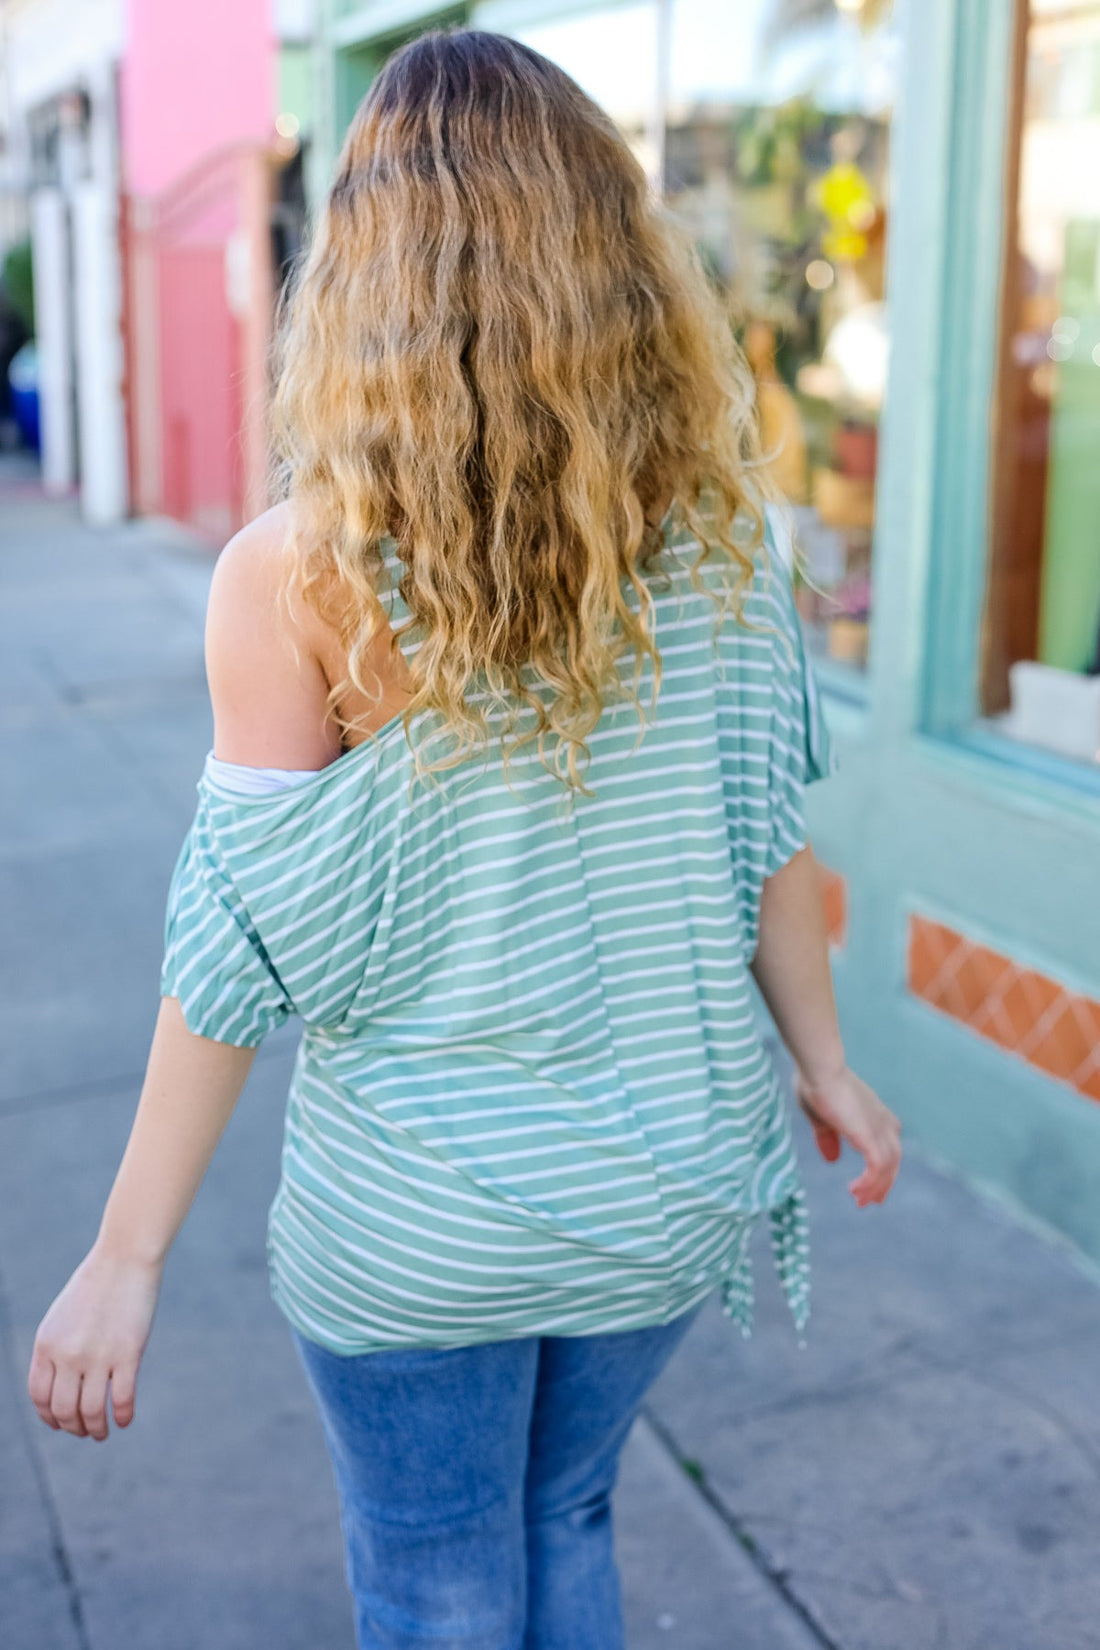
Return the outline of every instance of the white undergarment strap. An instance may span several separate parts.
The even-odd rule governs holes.
[[[227,789],[250,796],[271,794],[305,782],[316,777],[317,770],[290,770],[275,768],[261,768],[232,763],[216,758],[211,750],[206,759],[206,770],[210,777]]]

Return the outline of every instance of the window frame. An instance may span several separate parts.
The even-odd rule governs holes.
[[[989,568],[998,383],[1008,231],[1015,218],[1007,196],[1019,176],[1010,148],[1020,130],[1013,103],[1022,93],[1021,54],[1026,53],[1030,0],[953,0],[954,30],[948,183],[945,207],[941,318],[935,371],[936,433],[934,440],[924,647],[918,732],[968,753],[1033,793],[1037,785],[1100,800],[1100,768],[1001,735],[982,718],[980,697],[981,641]]]

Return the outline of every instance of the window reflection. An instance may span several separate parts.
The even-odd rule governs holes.
[[[691,229],[710,270],[727,295],[731,324],[739,329],[757,381],[761,428],[774,479],[791,502],[802,573],[799,601],[814,646],[840,662],[859,667],[866,662],[871,606],[871,561],[878,427],[886,381],[888,338],[884,298],[889,119],[894,102],[898,46],[890,5],[876,0],[752,0],[733,8],[708,0],[673,0],[671,65],[665,148],[665,184],[670,204]]]
[[[649,176],[656,181],[660,159],[660,131],[656,120],[660,94],[658,47],[660,32],[657,0],[643,0],[639,3],[598,7],[575,16],[515,31],[515,37],[564,68],[615,121]]]
[[[774,479],[791,502],[801,573],[799,601],[815,649],[854,667],[865,664],[871,607],[871,559],[878,428],[886,378],[888,337],[884,296],[889,121],[895,98],[899,45],[890,0],[646,0],[632,5],[597,8],[525,30],[519,37],[563,66],[608,110],[697,242],[705,264],[725,295],[730,321],[742,339],[757,379],[761,427]]]

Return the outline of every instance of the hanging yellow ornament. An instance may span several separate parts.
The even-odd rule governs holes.
[[[822,240],[822,249],[826,257],[835,261],[853,262],[863,257],[868,249],[867,233],[877,216],[872,188],[865,174],[853,162],[843,161],[833,165],[818,182],[813,192],[813,199],[828,221]]]

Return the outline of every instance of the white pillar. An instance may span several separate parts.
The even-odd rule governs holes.
[[[76,310],[77,395],[82,508],[86,521],[103,526],[123,519],[127,512],[127,468],[117,211],[114,194],[99,181],[80,182],[72,196],[74,286]]]
[[[70,255],[66,201],[59,190],[51,188],[36,191],[32,198],[31,218],[40,405],[42,479],[47,492],[67,492],[76,482],[73,356]]]
[[[656,74],[653,98],[647,120],[647,149],[650,156],[650,180],[652,188],[658,196],[663,196],[666,185],[666,139],[671,78],[672,0],[656,0],[655,12],[656,46],[655,54]]]

